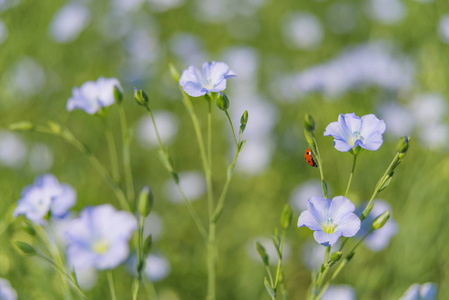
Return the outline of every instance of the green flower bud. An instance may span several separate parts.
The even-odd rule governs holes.
[[[288,229],[291,224],[292,221],[293,211],[292,209],[288,204],[284,206],[284,207],[281,218],[281,225],[284,230]]]
[[[123,100],[123,91],[118,86],[114,85],[114,96],[116,103],[121,104]]]
[[[335,262],[339,261],[342,256],[342,251],[336,251],[338,252],[333,252],[330,257],[331,262]]]
[[[265,266],[268,266],[269,264],[269,257],[266,252],[264,247],[258,242],[256,242],[256,247],[257,251],[259,254]]]
[[[23,253],[28,255],[32,255],[36,254],[36,251],[34,247],[27,243],[19,241],[16,241],[15,244]]]
[[[246,127],[248,120],[248,113],[246,110],[241,117],[240,121],[241,125],[245,125]]]
[[[308,131],[306,130],[308,129],[304,129],[304,133],[307,143],[313,148],[315,148],[316,145],[313,138],[312,137],[312,133]]]
[[[403,153],[405,154],[407,151],[409,147],[409,145],[411,138],[408,136],[403,136],[405,137],[400,138],[399,142],[398,142],[396,150],[397,150],[397,152],[402,154]]]
[[[390,211],[386,211],[383,213],[375,219],[372,226],[373,230],[376,230],[382,228],[389,219],[390,217]]]
[[[178,83],[180,79],[180,75],[178,70],[176,68],[172,63],[169,63],[169,70],[171,75],[174,80],[174,81]]]
[[[147,256],[149,253],[151,249],[152,243],[152,235],[150,234],[146,239],[144,242],[143,250],[144,254],[144,256]]]
[[[228,97],[223,93],[219,93],[216,103],[217,107],[221,110],[223,111],[227,111],[230,105],[229,102]]]
[[[56,134],[60,134],[62,132],[62,128],[59,124],[52,121],[48,121],[48,125],[51,131]]]
[[[315,126],[316,126],[315,122],[313,118],[310,114],[306,113],[305,116],[304,121],[305,129],[309,132],[313,132],[315,130]]]
[[[21,121],[23,122],[20,122],[9,125],[9,129],[11,130],[20,131],[29,131],[34,129],[34,125],[30,122],[26,121]]]
[[[140,89],[134,88],[134,98],[137,102],[140,105],[144,106],[148,106],[149,102],[149,98],[148,97],[144,91]]]
[[[36,234],[36,232],[33,226],[30,224],[26,222],[22,222],[21,225],[22,229],[29,234],[33,236],[37,235]]]
[[[138,211],[139,213],[143,218],[147,217],[150,213],[152,209],[154,200],[153,199],[153,195],[151,189],[147,186],[145,186],[141,191],[138,198]]]

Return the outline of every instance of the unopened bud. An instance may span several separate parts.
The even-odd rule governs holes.
[[[225,94],[220,92],[217,99],[216,104],[219,109],[223,111],[227,111],[230,105],[229,102],[228,98]]]
[[[305,129],[309,132],[313,132],[315,130],[315,126],[316,126],[315,122],[313,118],[310,114],[306,113],[305,116],[304,121]]]
[[[143,248],[145,257],[146,256],[147,256],[151,249],[152,243],[152,235],[150,234],[146,239],[144,243],[144,247]]]
[[[60,134],[62,132],[62,128],[59,124],[52,121],[48,121],[48,125],[51,131],[56,134]]]
[[[22,222],[21,225],[22,229],[29,234],[33,236],[37,235],[36,234],[36,232],[33,226],[30,224],[26,222]]]
[[[26,121],[22,121],[22,122],[15,123],[10,125],[9,128],[10,130],[23,131],[29,131],[34,129],[34,125],[30,122]]]
[[[314,139],[313,140],[312,135],[314,133],[312,133],[308,131],[306,130],[308,129],[304,129],[304,133],[307,143],[313,148],[315,148],[316,145]]]
[[[114,86],[114,96],[116,103],[121,104],[123,99],[123,92],[121,88],[119,86],[115,85]]]
[[[137,102],[139,105],[146,106],[149,104],[149,99],[145,92],[144,91],[140,89],[134,88],[134,98]]]
[[[247,125],[248,119],[248,113],[249,112],[245,111],[242,116],[240,120],[241,125]]]
[[[330,257],[330,259],[332,262],[336,262],[339,261],[342,255],[342,251],[336,251],[338,252],[333,252]]]
[[[284,206],[284,207],[281,218],[281,225],[284,230],[288,229],[291,224],[292,221],[293,211],[292,209],[288,204]]]
[[[154,200],[153,199],[153,195],[151,189],[147,186],[145,186],[141,191],[139,195],[138,202],[138,211],[140,215],[144,218],[148,216],[150,213],[152,209]]]
[[[172,63],[169,63],[169,70],[171,75],[174,80],[174,81],[178,83],[180,79],[180,75],[178,70],[176,68]]]
[[[390,211],[386,211],[383,213],[375,219],[372,226],[373,230],[376,230],[382,228],[389,219],[390,217]]]
[[[36,251],[34,247],[27,243],[19,241],[16,241],[15,244],[23,253],[28,255],[32,255],[36,254]]]
[[[256,247],[257,251],[259,254],[265,266],[268,266],[269,264],[269,257],[266,252],[264,247],[258,242],[256,242]]]
[[[397,145],[397,149],[396,147],[397,152],[402,154],[403,153],[405,154],[407,151],[409,147],[410,139],[412,139],[408,136],[403,136],[405,137],[401,137]]]

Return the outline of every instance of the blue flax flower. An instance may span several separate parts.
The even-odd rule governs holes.
[[[359,231],[361,224],[359,217],[353,213],[355,209],[355,205],[350,200],[343,196],[337,196],[332,199],[325,199],[319,196],[314,196],[308,200],[307,210],[302,212],[298,220],[298,227],[302,227],[304,226],[314,231],[314,237],[317,242],[325,246],[333,246],[341,236],[350,237],[354,236]]]
[[[129,252],[129,248],[128,243],[133,233],[137,228],[137,222],[135,218],[131,213],[123,211],[117,211],[114,207],[109,204],[105,204],[94,207],[87,207],[81,212],[80,217],[72,221],[66,232],[67,244],[67,256],[70,263],[76,269],[84,269],[88,267],[93,267],[99,270],[112,269],[124,262],[128,256]]]
[[[109,78],[99,77],[96,82],[92,81],[88,81],[84,83],[81,87],[77,87],[73,88],[72,93],[72,97],[68,99],[66,107],[69,112],[75,109],[80,109],[84,111],[89,114],[94,114],[98,112],[102,107],[106,107],[111,105],[115,103],[114,90],[114,86],[117,86],[121,91],[122,89],[120,83],[116,78]]]
[[[65,216],[76,201],[76,193],[70,185],[66,184],[60,184],[55,176],[51,174],[46,174],[37,178],[33,184],[27,187],[22,191],[20,200],[18,200],[17,206],[13,212],[13,216],[25,215],[26,218],[37,224],[43,224],[44,218],[50,212],[53,217],[61,218]]]
[[[419,284],[414,284],[410,286],[410,287],[400,299],[401,300],[436,300],[437,298],[437,286],[434,284],[429,282],[421,285]]]
[[[347,114],[340,114],[337,122],[333,122],[328,125],[325,130],[324,135],[334,137],[334,145],[337,150],[342,152],[346,152],[356,147],[360,146],[360,147],[368,150],[375,151],[379,149],[383,142],[382,134],[386,131],[386,126],[384,120],[379,120],[375,115],[371,114],[360,117],[356,116],[355,113],[349,113]]]
[[[13,287],[11,285],[9,281],[3,278],[0,278],[0,300],[16,300],[17,298],[17,294]]]
[[[226,80],[236,76],[234,72],[230,70],[229,66],[222,62],[217,62],[213,61],[212,63],[208,62],[205,62],[202,67],[202,72],[194,66],[191,66],[182,73],[179,83],[187,94],[193,97],[198,97],[210,92],[220,92],[226,89]]]

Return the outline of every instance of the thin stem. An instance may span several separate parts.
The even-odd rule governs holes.
[[[349,178],[346,190],[344,196],[346,197],[349,191],[351,184],[353,176],[355,169],[356,164],[357,156],[355,153],[353,156],[353,163],[351,172]]]
[[[138,278],[136,278],[134,283],[133,284],[133,300],[137,299],[142,279],[142,273],[144,260],[143,237],[143,233],[145,220],[141,215],[139,221],[138,241],[137,258],[137,262]]]
[[[107,273],[108,282],[111,295],[111,299],[113,300],[117,300],[116,292],[115,287],[112,271],[110,270],[108,270]]]
[[[232,122],[232,121],[228,112],[229,111],[225,111],[225,113],[229,122],[232,132],[232,134],[234,141],[236,147],[238,147],[238,145],[234,129]]]
[[[207,232],[190,200],[189,200],[180,184],[179,185],[179,181],[174,180],[174,181],[186,204],[189,212],[194,220],[194,221],[203,237],[207,239]],[[167,153],[162,143],[156,123],[153,115],[149,107],[147,106],[147,110],[152,121],[153,125],[157,138],[160,150],[164,152],[165,153]]]
[[[281,247],[280,251],[281,255],[278,259],[278,262],[276,274],[274,286],[274,289],[278,289],[277,288],[279,281],[279,277],[281,272],[282,266],[282,257],[284,246],[286,231],[287,230],[283,230],[282,234]]]
[[[118,158],[116,148],[116,146],[112,132],[108,125],[105,125],[105,132],[110,155],[112,173],[113,180],[114,179],[117,183],[120,179],[120,175]]]
[[[208,276],[207,295],[207,299],[210,300],[214,300],[216,291],[215,290],[215,229],[216,225],[213,221],[209,224],[209,228],[208,251],[208,260],[207,258],[208,266]]]
[[[267,273],[269,277],[270,283],[273,288],[274,284],[274,283],[270,268],[268,267],[270,266],[265,266]]]
[[[326,247],[326,250],[324,258],[323,265],[326,265],[328,263],[330,254],[331,247]]]
[[[204,170],[207,178],[208,184],[207,182],[208,188],[208,196],[209,218],[210,222],[213,218],[214,206],[213,200],[212,179],[212,125],[212,100],[208,98],[208,135],[207,139],[208,151],[207,149],[208,155],[208,170]]]
[[[325,181],[324,179],[324,175],[322,167],[322,162],[320,154],[318,145],[314,136],[312,136],[313,142],[314,140],[315,147],[310,147],[316,149],[316,153],[315,154],[317,158],[318,162],[318,167],[319,169],[321,182],[323,194],[324,198],[328,198],[328,194],[327,189],[324,188]],[[311,150],[314,151],[314,149]]]
[[[123,105],[121,104],[119,107],[120,120],[121,126],[122,136],[123,148],[122,152],[123,156],[123,163],[125,179],[127,195],[128,200],[131,204],[134,200],[135,195],[134,193],[133,178],[131,166],[130,149],[130,141],[129,132],[126,115]]]

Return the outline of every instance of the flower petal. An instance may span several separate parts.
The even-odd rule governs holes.
[[[338,240],[341,237],[342,233],[337,231],[331,234],[324,233],[323,231],[315,231],[314,233],[314,237],[317,242],[325,246],[329,247],[334,245]]]
[[[178,84],[184,87],[187,82],[193,82],[200,83],[202,79],[201,75],[201,72],[194,66],[189,66],[189,68],[184,71],[183,72],[181,76]]]
[[[189,95],[193,97],[198,97],[206,94],[207,92],[208,91],[204,89],[200,83],[194,82],[188,82],[183,86],[183,90]]]
[[[219,85],[224,80],[226,80],[225,77],[229,72],[230,70],[228,65],[222,62],[217,62],[213,61],[210,67],[210,73],[208,77],[209,78],[211,83],[215,86]]]
[[[298,227],[307,227],[312,230],[320,230],[322,229],[320,224],[319,222],[310,211],[307,210],[302,212],[298,219]]]
[[[337,139],[342,139],[342,140],[346,139],[347,134],[342,130],[344,129],[340,126],[339,122],[331,122],[326,128],[324,132],[324,136],[332,136]]]
[[[308,209],[315,219],[320,223],[324,222],[327,218],[329,212],[329,208],[331,200],[329,199],[325,199],[319,196],[313,196],[315,197],[311,197],[308,201]]]
[[[361,225],[361,222],[358,216],[353,213],[348,213],[341,219],[336,230],[336,232],[340,232],[343,236],[347,237],[351,237],[357,234],[357,233],[360,229]]]
[[[340,125],[343,129],[348,135],[347,138],[351,137],[353,132],[360,132],[362,124],[361,118],[355,115],[355,113],[349,113],[344,115],[340,114],[338,121]]]
[[[350,200],[343,196],[338,196],[333,198],[331,204],[330,202],[329,214],[330,218],[332,218],[335,223],[339,224],[342,219],[346,214],[354,212],[356,207],[355,206]]]
[[[382,146],[383,142],[382,134],[378,132],[374,132],[364,140],[364,141],[361,145],[361,147],[367,150],[374,151],[378,150],[381,146]]]
[[[333,144],[336,149],[341,152],[346,152],[353,148],[353,146],[352,146],[345,141],[346,140],[335,139]]]
[[[370,136],[373,132],[377,132],[381,134],[383,134],[384,133],[386,129],[386,125],[384,121],[383,120],[379,120],[374,114],[370,114],[368,115],[362,116],[361,121],[362,119],[362,126],[360,131],[361,135],[365,137]]]

